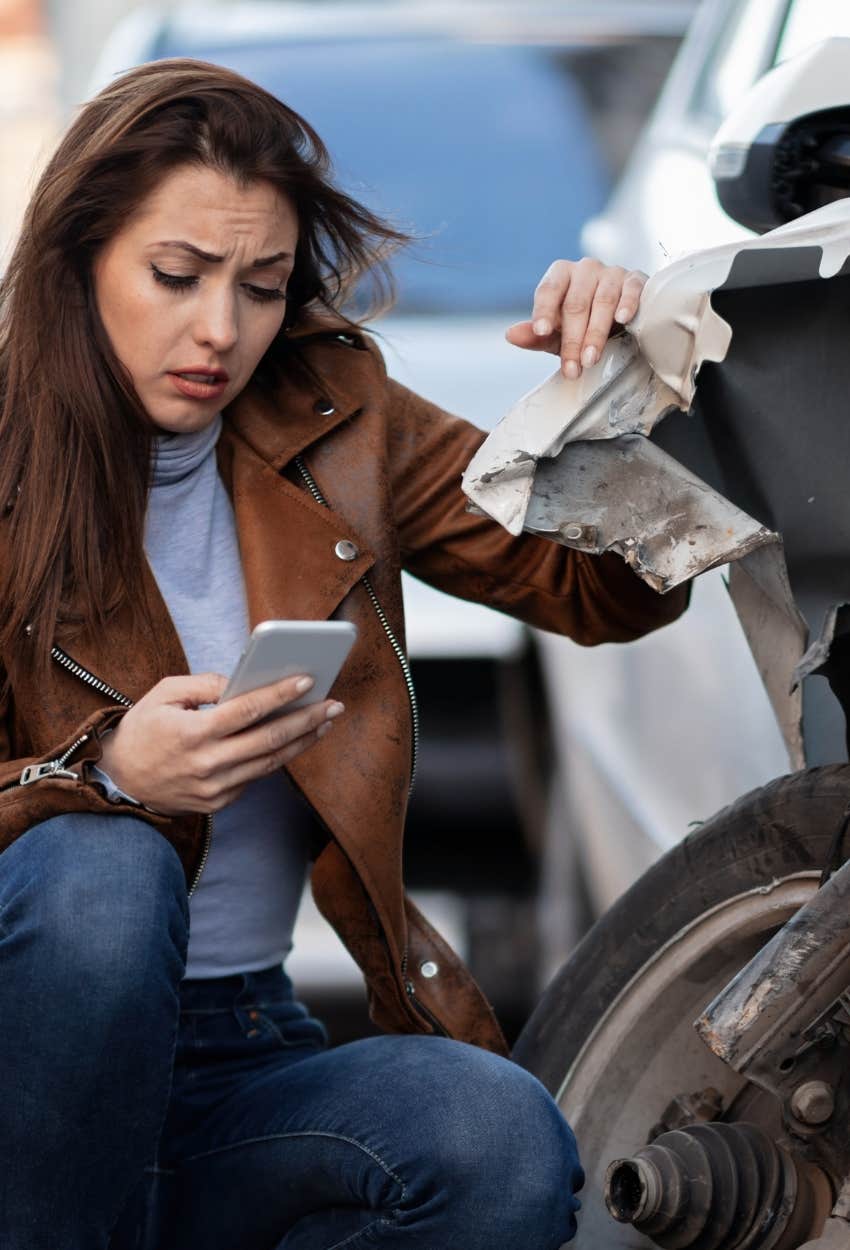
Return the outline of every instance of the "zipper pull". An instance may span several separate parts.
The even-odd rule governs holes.
[[[79,780],[79,774],[68,769],[63,768],[61,760],[54,760],[46,763],[26,766],[21,774],[19,784],[25,786],[47,777],[55,777],[75,780]]]
[[[19,784],[23,786],[31,784],[46,777],[69,779],[79,781],[80,777],[78,773],[65,768],[65,764],[76,751],[88,740],[90,735],[86,733],[78,739],[57,759],[44,763],[28,766],[22,771]]]

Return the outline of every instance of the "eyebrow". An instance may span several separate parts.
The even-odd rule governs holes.
[[[183,240],[173,240],[171,241],[161,241],[153,246],[166,247],[174,247],[188,252],[209,263],[221,263],[225,257],[205,251],[191,243]],[[261,257],[252,262],[251,268],[257,269],[269,266],[281,260],[291,260],[293,256],[292,252],[282,251],[266,257]]]

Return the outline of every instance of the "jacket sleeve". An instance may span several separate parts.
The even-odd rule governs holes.
[[[0,705],[0,852],[33,825],[63,814],[83,811],[139,814],[139,809],[129,804],[109,802],[102,787],[89,781],[88,765],[101,757],[100,739],[103,732],[114,725],[126,710],[121,707],[106,707],[95,712],[70,735],[42,755],[16,756],[14,747],[12,697],[8,695]]]
[[[535,535],[512,536],[494,521],[468,513],[461,485],[462,472],[486,436],[474,426],[447,413],[388,378],[387,389],[392,490],[403,565],[410,573],[446,592],[492,606],[540,628],[567,635],[584,645],[635,639],[678,618],[688,604],[689,587],[683,585],[662,596],[637,577],[618,555],[589,556]]]

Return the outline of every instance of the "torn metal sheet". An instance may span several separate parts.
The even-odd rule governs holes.
[[[820,636],[812,644],[795,666],[792,685],[797,686],[809,675],[823,675],[828,669],[834,644],[850,634],[850,603],[832,604],[827,613]]]
[[[526,395],[510,410],[474,456],[463,477],[463,490],[475,507],[516,535],[522,531],[533,494],[536,466],[543,459],[556,459],[567,444],[580,440],[616,438],[626,433],[648,434],[661,418],[675,409],[689,410],[694,396],[697,372],[703,363],[724,361],[731,341],[731,326],[711,308],[711,293],[719,287],[734,288],[737,271],[748,286],[789,282],[798,274],[800,249],[819,249],[821,278],[839,273],[850,251],[850,202],[843,199],[760,237],[731,243],[685,257],[660,270],[646,284],[638,313],[626,333],[609,340],[598,363],[572,382],[559,371]],[[734,263],[742,253],[752,253],[752,264],[742,268]],[[776,265],[775,256],[787,253],[787,266]]]
[[[800,769],[806,766],[802,726],[802,693],[798,683],[789,680],[804,653],[808,636],[806,621],[796,606],[789,581],[782,542],[770,544],[748,554],[730,565],[728,589],[784,739],[792,768]]]
[[[678,404],[678,396],[657,379],[649,363],[642,357],[636,340],[627,333],[610,340],[600,362],[575,381],[568,381],[560,371],[525,396],[491,434],[464,474],[464,489],[476,508],[497,520],[513,534],[519,534],[526,525],[526,517],[534,490],[534,477],[538,463],[558,457],[568,442],[607,438],[634,433],[648,434],[662,414]]]
[[[463,486],[473,509],[491,517],[511,532],[534,531],[582,551],[617,551],[645,581],[662,592],[721,563],[734,565],[729,588],[795,767],[804,764],[801,719],[806,708],[805,744],[808,763],[842,758],[844,731],[827,684],[792,690],[792,675],[807,646],[807,620],[819,620],[826,605],[850,598],[850,521],[839,467],[850,458],[850,424],[846,419],[850,361],[840,347],[850,329],[850,201],[845,198],[763,236],[724,245],[676,261],[649,280],[629,332],[609,341],[598,364],[571,382],[559,372],[520,400],[483,444],[465,472]],[[850,636],[845,658],[827,675],[846,712],[850,712]]]
[[[845,743],[850,757],[850,602],[833,603],[827,611],[821,634],[799,660],[793,671],[793,688],[795,695],[800,693],[804,678],[815,675],[826,677],[831,691],[841,706],[845,720]]]
[[[614,440],[571,443],[556,460],[541,461],[523,527],[528,531],[563,540],[580,550],[595,554],[615,550],[657,590],[664,592],[712,566],[776,541],[774,534],[741,511],[660,448],[638,435],[628,434]]]

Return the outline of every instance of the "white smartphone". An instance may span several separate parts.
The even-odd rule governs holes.
[[[305,674],[314,678],[314,686],[305,694],[280,710],[288,712],[326,698],[357,636],[357,628],[353,623],[345,621],[311,621],[267,620],[256,626],[219,701],[223,701],[290,676]]]

